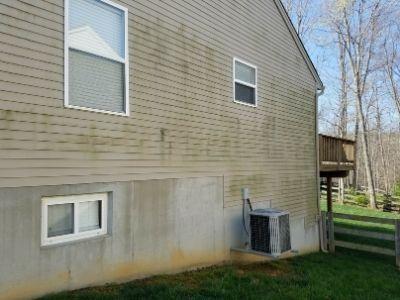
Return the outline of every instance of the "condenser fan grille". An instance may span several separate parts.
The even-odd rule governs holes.
[[[269,233],[270,229],[269,221],[269,217],[258,216],[256,215],[251,215],[250,218],[251,238],[251,242],[252,250],[269,253],[271,252],[270,245],[270,235]]]
[[[262,252],[276,256],[284,252],[291,250],[289,214],[287,212],[274,210],[256,210],[250,213],[250,237],[251,249],[255,251]]]
[[[280,240],[280,248],[281,252],[285,252],[291,250],[290,232],[289,217],[289,213],[285,215],[279,216],[279,220]]]

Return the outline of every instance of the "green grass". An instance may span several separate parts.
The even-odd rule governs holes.
[[[333,204],[333,211],[339,213],[351,214],[358,215],[375,217],[388,218],[396,219],[400,219],[400,214],[393,212],[385,212],[378,210],[368,208],[354,205],[350,205],[346,204],[345,205],[341,205],[335,202]],[[321,209],[325,211],[326,211],[326,201],[322,199],[321,204]]]
[[[394,265],[394,259],[365,253],[345,250],[339,250],[335,255],[318,253],[296,258],[246,266],[231,265],[219,267],[212,267],[197,271],[167,276],[160,276],[119,285],[109,285],[53,295],[42,298],[43,300],[82,299],[96,300],[119,299],[400,299],[398,288],[400,280],[400,273]]]
[[[381,211],[358,206],[345,204],[346,205],[341,205],[337,203],[333,203],[333,212],[340,213],[356,215],[374,217],[381,218],[400,219],[400,215],[397,213],[385,212]],[[394,226],[386,224],[378,224],[358,221],[339,219],[335,219],[334,224],[336,226],[354,229],[394,234]],[[342,234],[335,234],[335,238],[339,240],[358,243],[371,245],[394,249],[394,242],[375,239]],[[321,206],[322,210],[326,210],[326,201],[321,201]]]
[[[393,249],[395,249],[395,243],[394,241],[390,241],[372,238],[357,236],[356,237],[352,235],[335,233],[335,239],[338,240],[342,241],[355,243],[368,245],[386,248]]]

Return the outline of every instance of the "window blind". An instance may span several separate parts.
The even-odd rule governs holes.
[[[98,110],[122,113],[126,111],[125,102],[126,77],[125,70],[126,59],[125,46],[125,11],[98,0],[69,0],[68,56],[69,72],[68,76],[69,86],[68,104],[78,107],[91,108]]]

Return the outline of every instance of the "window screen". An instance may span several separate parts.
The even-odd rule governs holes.
[[[257,104],[257,71],[256,67],[250,65],[240,61],[234,58],[234,101],[254,106],[258,105]]]
[[[117,113],[126,113],[127,81],[127,54],[125,50],[126,37],[125,28],[125,17],[126,11],[115,7],[100,0],[68,0],[68,70],[68,104],[73,106]]]

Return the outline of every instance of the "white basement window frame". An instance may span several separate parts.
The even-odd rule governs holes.
[[[95,194],[91,194],[71,195],[63,196],[43,197],[41,203],[42,207],[41,238],[41,246],[50,246],[74,241],[106,235],[107,233],[108,197],[108,193],[97,193]],[[68,233],[49,236],[49,207],[60,205],[68,205],[69,203],[72,207],[72,222],[71,233]],[[93,229],[87,229],[81,230],[80,223],[80,212],[84,210],[83,204],[93,203],[94,202],[100,202],[100,208],[98,212],[99,224],[99,228]]]
[[[257,66],[251,64],[245,61],[235,57],[233,59],[233,101],[236,103],[252,107],[257,107],[258,105],[258,89],[257,85],[258,79],[257,70]],[[237,99],[236,94],[236,84],[242,85],[250,88],[254,89],[254,103],[250,103]],[[236,69],[236,64],[238,63],[242,64],[254,70],[254,83],[249,82],[247,81],[241,80],[237,78]]]
[[[108,5],[113,8],[120,10],[124,15],[124,48],[124,59],[113,58],[94,53],[88,52],[86,54],[91,54],[117,62],[124,64],[124,112],[118,112],[75,105],[70,104],[69,71],[69,52],[70,48],[69,29],[69,8],[70,2],[75,0],[64,0],[64,106],[67,108],[77,109],[82,110],[115,115],[124,116],[130,116],[129,97],[129,74],[128,29],[128,9],[109,0],[96,0],[94,1]]]

